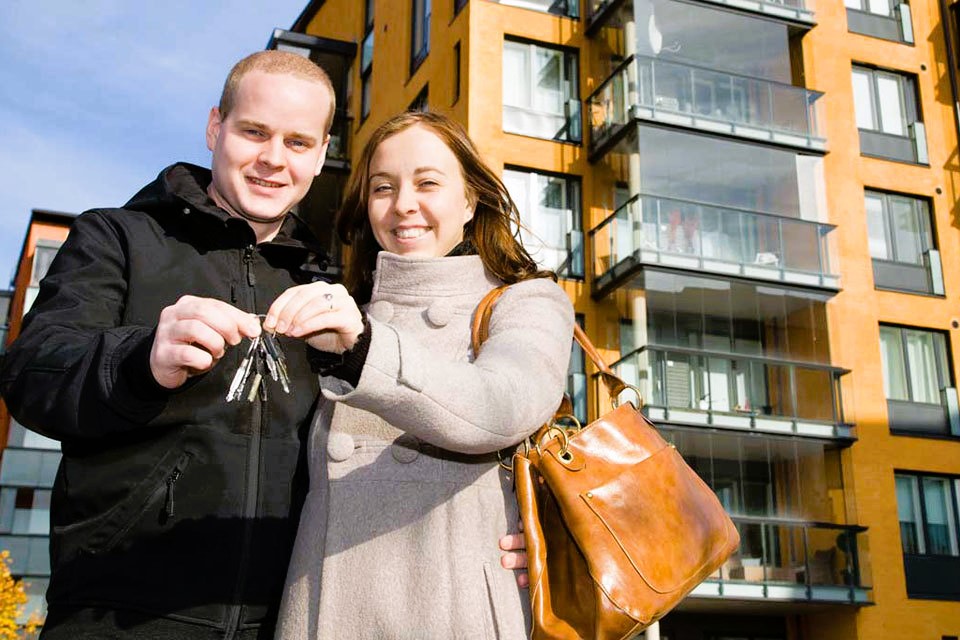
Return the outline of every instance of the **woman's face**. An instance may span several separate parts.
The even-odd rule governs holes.
[[[429,128],[416,124],[382,141],[372,155],[368,185],[368,216],[375,238],[382,249],[397,254],[421,257],[442,257],[463,240],[463,227],[473,217],[474,206],[467,194],[467,190],[458,160],[442,139]]]

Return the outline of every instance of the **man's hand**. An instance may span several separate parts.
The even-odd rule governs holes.
[[[499,543],[501,550],[509,552],[501,556],[501,565],[506,569],[525,569],[527,566],[527,556],[525,548],[525,541],[522,533],[516,534],[509,534],[500,538]],[[517,571],[516,578],[518,586],[525,588],[529,586],[529,577],[527,571]]]
[[[363,318],[357,304],[342,285],[317,282],[288,289],[276,299],[269,309],[263,324],[264,329],[295,338],[304,338],[308,344],[317,350],[340,354],[352,347],[363,330]]]
[[[189,377],[210,370],[224,354],[227,345],[237,345],[245,337],[251,338],[260,334],[260,324],[257,316],[242,311],[222,301],[188,295],[182,297],[174,304],[162,309],[150,355],[150,366],[153,376],[160,385],[169,389],[174,389],[184,384]]]

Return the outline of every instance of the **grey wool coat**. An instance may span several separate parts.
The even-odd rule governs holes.
[[[470,348],[470,325],[477,303],[498,281],[485,270],[479,257],[410,258],[384,252],[379,255],[371,301],[367,309],[371,327],[370,349],[356,388],[336,378],[321,377],[322,399],[309,439],[310,487],[288,573],[277,636],[283,640],[330,639],[520,639],[528,636],[529,607],[527,590],[517,587],[514,573],[499,566],[498,537],[517,528],[518,512],[510,478],[498,465],[496,451],[516,444],[550,418],[562,397],[571,348],[573,309],[563,290],[550,279],[528,280],[511,286],[494,307],[489,337],[475,359]]]

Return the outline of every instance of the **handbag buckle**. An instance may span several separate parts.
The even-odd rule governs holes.
[[[621,405],[620,396],[624,391],[632,391],[636,397],[636,403],[632,400],[627,401],[635,408],[633,409],[638,410],[643,407],[643,397],[641,392],[636,386],[628,384],[624,384],[617,395],[611,397],[611,402],[613,409],[617,409]]]

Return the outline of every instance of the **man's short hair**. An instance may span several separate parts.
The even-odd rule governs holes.
[[[336,106],[335,90],[328,74],[319,66],[308,58],[291,52],[276,50],[267,50],[251,54],[236,63],[227,76],[222,92],[218,108],[221,118],[226,118],[233,107],[241,79],[250,71],[259,71],[274,74],[288,74],[306,80],[320,83],[326,88],[330,96],[330,112],[325,129],[326,134],[330,131]]]

